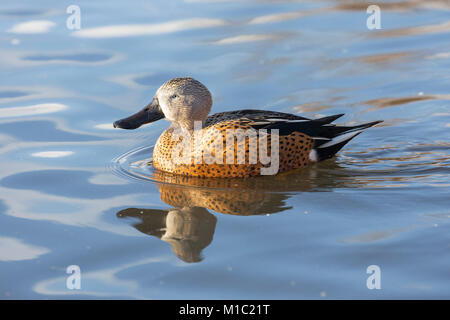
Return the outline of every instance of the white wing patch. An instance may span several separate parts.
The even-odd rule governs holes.
[[[309,154],[309,160],[313,162],[318,162],[318,155],[316,150],[314,149],[312,149]]]
[[[332,140],[332,139],[324,137],[312,137],[312,139],[317,140],[324,140],[328,141]]]
[[[312,120],[286,120],[287,122],[292,123],[297,123],[310,121]]]

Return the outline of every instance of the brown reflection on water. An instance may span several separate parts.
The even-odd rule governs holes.
[[[363,104],[376,106],[372,109],[368,111],[370,111],[389,107],[407,104],[420,101],[431,100],[450,100],[450,95],[445,94],[425,95],[421,94],[421,95],[406,97],[385,97],[369,100],[361,103]]]
[[[212,243],[216,225],[217,219],[213,212],[238,216],[244,216],[279,213],[293,208],[285,203],[292,196],[301,192],[328,191],[338,187],[351,186],[365,179],[352,179],[348,177],[350,172],[338,164],[334,158],[316,166],[274,176],[260,177],[244,179],[214,179],[191,177],[171,174],[158,171],[153,172],[152,179],[157,186],[162,201],[170,206],[167,210],[139,208],[128,208],[118,212],[117,217],[121,219],[129,217],[140,220],[132,225],[139,231],[145,234],[156,237],[170,244],[173,251],[177,257],[186,262],[200,262],[202,258],[202,250]]]
[[[274,23],[291,20],[297,19],[308,16],[313,15],[322,14],[333,10],[333,8],[319,8],[315,9],[296,11],[292,11],[272,14],[260,16],[254,18],[249,21],[249,24],[259,24]]]
[[[449,21],[439,24],[420,26],[401,28],[381,31],[373,33],[370,33],[370,36],[377,37],[393,37],[404,36],[417,35],[430,34],[446,32],[450,31],[450,21]]]
[[[397,63],[399,60],[403,62],[411,60],[415,54],[412,52],[395,52],[391,53],[383,53],[379,54],[369,55],[353,58],[356,62],[357,61],[378,66],[387,66],[392,63]]]
[[[321,15],[333,12],[351,11],[366,12],[369,5],[374,4],[378,5],[382,11],[391,11],[406,12],[421,9],[450,10],[450,2],[447,0],[428,0],[426,1],[420,0],[398,1],[394,2],[372,3],[361,0],[338,0],[336,5],[332,5],[328,7],[324,7],[304,10],[283,12],[255,17],[249,21],[249,24],[259,24],[274,23],[298,19],[313,15]],[[431,27],[424,30],[412,28],[412,34],[419,34],[417,32],[426,32],[424,33],[434,32]],[[391,34],[382,35],[384,32],[377,32],[377,36],[405,35],[402,33],[407,31],[398,31],[402,34],[397,34],[395,31]],[[278,2],[276,1],[268,0],[268,2]],[[321,1],[328,4],[328,1]]]
[[[170,206],[168,210],[129,208],[117,212],[117,218],[124,218],[131,217],[140,221],[132,225],[141,232],[158,238],[170,244],[173,251],[177,257],[186,262],[198,262],[202,260],[202,250],[212,243],[215,230],[217,219],[209,210],[225,214],[245,216],[277,213],[293,208],[286,205],[286,201],[294,192],[309,191],[320,189],[328,189],[334,187],[334,180],[326,177],[318,178],[313,167],[312,170],[304,170],[276,176],[242,179],[212,179],[182,176],[155,171],[152,177],[156,184],[160,193],[161,200]],[[339,168],[335,161],[328,161],[328,168]]]
[[[370,4],[375,4],[379,6],[381,10],[398,11],[409,11],[414,10],[420,8],[427,8],[440,9],[445,10],[450,8],[450,3],[446,0],[426,0],[428,1],[418,0],[401,1],[393,2],[373,3],[369,3],[366,1],[356,1],[352,0],[350,1],[339,1],[342,2],[334,7],[335,10],[346,11],[365,11]]]
[[[272,176],[262,176],[243,179],[200,178],[172,174],[155,170],[152,175],[152,180],[157,182],[162,201],[175,206],[181,206],[185,205],[205,207],[220,213],[239,215],[252,215],[274,213],[282,211],[284,200],[288,198],[288,194],[293,192],[328,191],[337,187],[342,187],[342,182],[339,178],[342,168],[334,158],[316,165]]]
[[[331,70],[335,70],[344,75],[354,74],[356,75],[361,74],[362,71],[377,71],[389,69],[400,69],[408,68],[413,63],[418,63],[424,59],[425,55],[421,52],[407,51],[402,51],[398,52],[385,52],[374,54],[348,57],[332,58],[323,56],[316,60],[311,61],[316,67],[324,71],[329,72]]]
[[[317,102],[310,102],[312,103],[307,103],[291,107],[293,108],[291,109],[298,113],[315,112],[326,110],[331,108],[333,106],[324,104]]]

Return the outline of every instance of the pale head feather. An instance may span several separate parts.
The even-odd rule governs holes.
[[[160,107],[164,114],[166,119],[187,129],[192,129],[195,121],[199,121],[204,122],[210,112],[212,105],[212,96],[208,89],[200,82],[192,78],[186,77],[188,78],[174,78],[164,83],[157,91],[155,96],[158,100]]]

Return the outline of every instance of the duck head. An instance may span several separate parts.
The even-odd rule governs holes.
[[[212,107],[212,98],[208,89],[200,82],[192,78],[174,78],[164,83],[157,91],[151,103],[147,105],[144,109],[126,118],[114,122],[114,128],[131,129],[135,129],[145,124],[153,122],[164,118],[170,121],[175,125],[191,130],[194,126],[194,121],[199,121],[204,122]]]

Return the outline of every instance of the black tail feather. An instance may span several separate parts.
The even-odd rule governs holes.
[[[360,125],[352,126],[334,126],[336,125],[323,127],[323,131],[321,131],[319,136],[324,137],[330,139],[330,140],[324,140],[319,139],[315,140],[315,144],[314,147],[317,148],[331,140],[339,136],[345,134],[369,128],[383,121],[372,121],[374,122],[365,123]]]
[[[350,141],[364,130],[373,126],[383,121],[376,121],[368,123],[350,127],[334,127],[335,131],[337,134],[329,140],[316,140],[314,149],[317,153],[317,160],[321,161],[332,157]],[[337,140],[344,138],[343,140],[333,144],[334,138]],[[350,134],[348,137],[343,136],[346,134]],[[355,133],[352,135],[353,131]]]
[[[322,118],[314,119],[314,121],[322,122],[324,124],[329,124],[336,120],[344,115],[345,114],[335,114],[337,115],[327,116]]]
[[[324,160],[331,158],[341,149],[350,141],[355,137],[361,133],[362,132],[359,132],[355,134],[355,135],[348,139],[336,144],[331,145],[327,147],[317,148],[313,149],[316,151],[317,155],[317,161],[321,161]]]
[[[374,122],[365,123],[360,125],[352,126],[338,126],[332,127],[335,135],[333,137],[338,136],[342,134],[347,133],[354,131],[366,129],[375,125],[384,121],[372,121]]]

